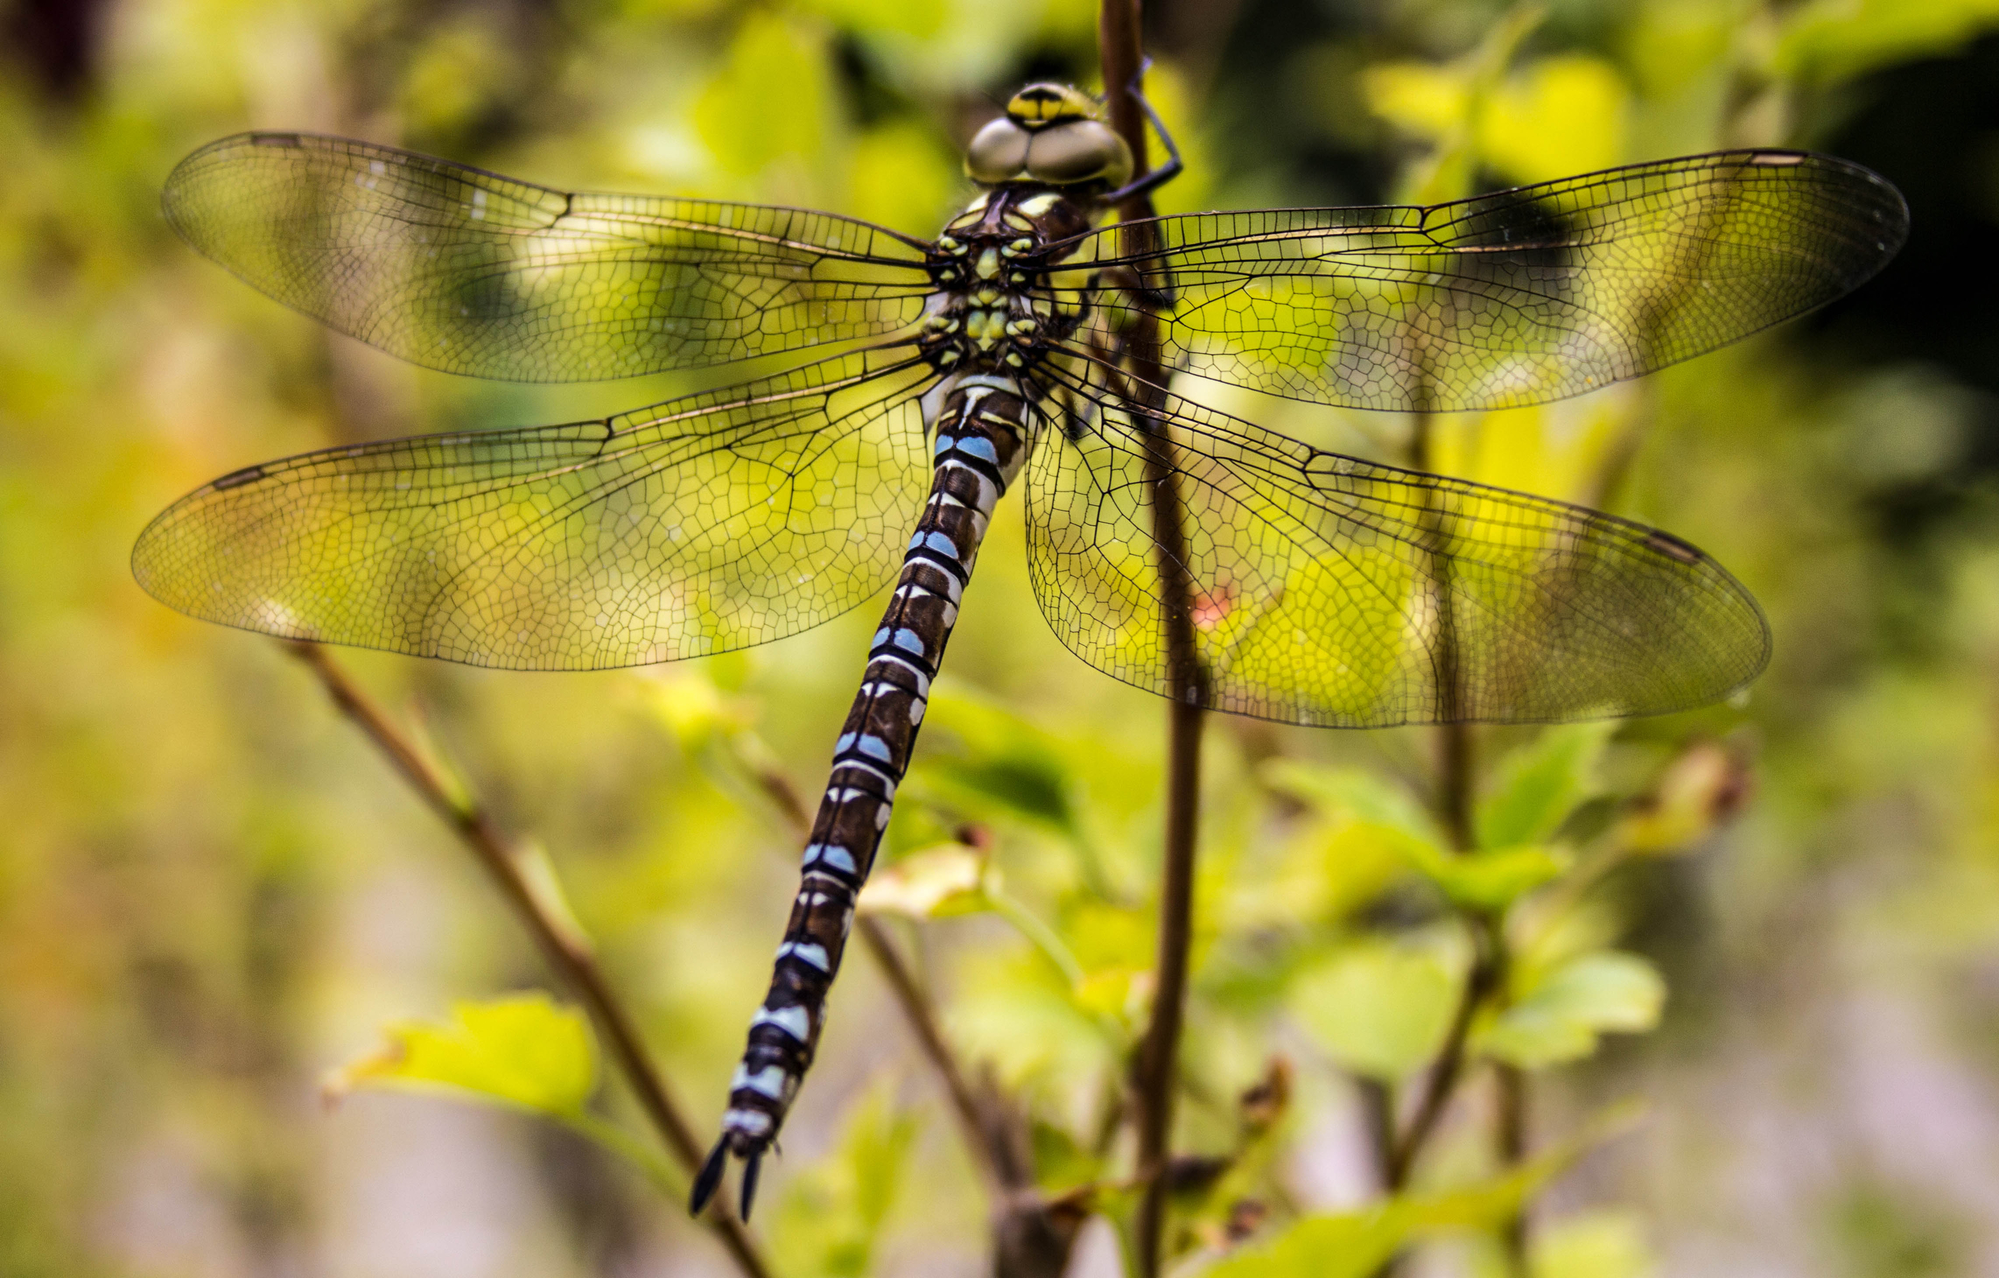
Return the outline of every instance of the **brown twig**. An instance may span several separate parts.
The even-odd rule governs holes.
[[[339,710],[365,734],[423,801],[444,820],[480,863],[563,983],[585,1008],[606,1044],[608,1055],[673,1156],[689,1174],[699,1167],[703,1151],[642,1043],[632,1019],[609,987],[587,937],[553,908],[525,873],[521,856],[476,799],[457,794],[431,762],[391,722],[322,645],[287,640],[287,649],[313,671]],[[753,1278],[768,1278],[769,1268],[741,1223],[719,1198],[703,1216],[703,1223],[716,1234],[742,1273]]]
[[[1145,481],[1152,496],[1153,534],[1171,685],[1167,801],[1155,985],[1151,1020],[1136,1063],[1137,1171],[1145,1186],[1135,1226],[1138,1278],[1155,1278],[1163,1264],[1163,1240],[1176,1062],[1183,1026],[1190,951],[1205,680],[1195,644],[1185,516],[1174,446],[1162,420],[1144,411],[1156,404],[1169,375],[1160,358],[1157,318],[1141,307],[1122,343],[1136,393],[1152,402],[1132,402],[1133,421],[1149,428]],[[1148,173],[1146,119],[1132,92],[1143,65],[1140,0],[1102,0],[1099,30],[1100,54],[1110,121],[1132,150],[1134,180]],[[1148,194],[1129,198],[1119,207],[1127,254],[1155,253],[1161,248]]]
[[[1395,1141],[1389,1162],[1388,1187],[1392,1193],[1406,1188],[1417,1158],[1443,1114],[1463,1074],[1470,1029],[1480,1006],[1498,985],[1500,969],[1493,927],[1478,929],[1479,945],[1437,1060],[1429,1072],[1415,1110],[1400,1137]]]
[[[1495,1109],[1496,1143],[1501,1165],[1510,1169],[1525,1162],[1528,1145],[1528,1079],[1525,1071],[1511,1064],[1500,1063],[1495,1066]],[[1528,1273],[1528,1235],[1525,1203],[1504,1225],[1501,1235],[1511,1274],[1517,1277]]]

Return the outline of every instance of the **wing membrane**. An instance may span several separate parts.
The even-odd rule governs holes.
[[[927,367],[856,353],[727,390],[687,397],[601,421],[493,432],[441,435],[323,451],[237,471],[184,497],[147,527],[134,551],[135,576],[153,596],[195,617],[281,636],[336,642],[513,669],[591,669],[666,661],[758,644],[809,628],[861,602],[891,578],[928,478],[918,397],[931,376]]]
[[[192,154],[170,175],[163,198],[168,219],[189,243],[274,298],[359,339],[426,367],[483,377],[532,381],[597,380],[707,365],[890,332],[917,319],[928,284],[920,246],[879,228],[834,215],[781,208],[610,194],[570,194],[386,147],[308,134],[262,133],[225,138]]]
[[[1768,658],[1768,633],[1753,598],[1711,558],[1666,534],[1605,514],[1541,498],[1329,454],[1169,395],[1159,415],[1173,433],[1169,461],[1186,504],[1192,626],[1212,709],[1313,726],[1372,727],[1448,721],[1537,722],[1678,710],[1718,699],[1752,679]],[[1069,437],[1051,431],[1030,460],[1028,522],[1030,573],[1044,612],[1060,639],[1087,663],[1127,683],[1171,696],[1145,467],[1160,446],[1094,369],[1071,377],[1064,392],[1092,411],[1071,414]]]
[[[1176,301],[1162,318],[1166,360],[1195,374],[1297,399],[1370,409],[1475,411],[1545,402],[1637,376],[1720,346],[1844,295],[1879,271],[1906,238],[1907,210],[1895,188],[1859,165],[1797,152],[1737,151],[1626,167],[1436,206],[1388,206],[1183,215],[1158,219],[1160,252],[1121,256],[1122,227],[1095,231],[1076,256],[1106,267],[1167,264]],[[1140,303],[1128,292],[1111,292],[1105,301],[1113,329]]]

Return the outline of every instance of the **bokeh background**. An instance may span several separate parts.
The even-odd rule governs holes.
[[[385,1025],[547,982],[534,953],[464,854],[274,641],[192,623],[147,599],[125,567],[145,520],[189,487],[246,463],[346,440],[594,416],[689,388],[688,377],[565,388],[482,385],[410,369],[277,307],[178,243],[157,211],[161,179],[187,150],[250,126],[353,134],[555,184],[803,204],[929,234],[964,194],[956,148],[1027,77],[1094,78],[1095,6],[1080,0],[77,0],[0,6],[0,1118],[0,1273],[12,1278],[446,1278],[727,1273],[721,1254],[642,1178],[579,1138],[526,1117],[440,1098],[364,1090],[326,1107],[321,1078],[380,1045]],[[1362,203],[1499,186],[1732,144],[1805,145],[1872,165],[1908,194],[1914,235],[1882,277],[1825,313],[1631,386],[1552,408],[1440,424],[1440,469],[1611,507],[1708,547],[1763,600],[1777,639],[1775,663],[1741,704],[1618,728],[1564,838],[1583,845],[1693,747],[1723,751],[1732,779],[1683,847],[1624,865],[1593,889],[1588,925],[1664,980],[1657,1028],[1535,1077],[1536,1139],[1577,1131],[1602,1104],[1642,1096],[1647,1116],[1572,1168],[1535,1210],[1548,1275],[1941,1278],[1999,1273],[1999,113],[1999,6],[1984,0],[1556,0],[1534,13],[1473,0],[1180,0],[1148,6],[1156,96],[1191,161],[1164,210]],[[803,637],[674,669],[568,676],[503,675],[359,653],[347,665],[520,835],[545,848],[678,1092],[704,1129],[715,1117],[792,888],[792,840],[731,762],[754,734],[807,793],[816,791],[874,619],[871,607]],[[1052,922],[1088,989],[1053,986],[1042,954],[990,914],[899,924],[965,1053],[1035,1105],[1053,1182],[1099,1112],[1145,989],[1165,707],[1080,665],[1050,637],[1027,586],[1017,505],[1000,517],[950,653],[951,684],[889,854],[914,855],[981,821],[1013,898]],[[1227,1096],[1285,1055],[1295,1092],[1265,1189],[1282,1216],[1354,1206],[1373,1195],[1355,1083],[1373,1057],[1335,1022],[1354,946],[1423,936],[1437,912],[1379,868],[1341,860],[1306,806],[1266,785],[1276,759],[1352,769],[1420,798],[1430,783],[1425,733],[1319,734],[1215,719],[1191,1075]],[[964,1153],[875,971],[853,960],[758,1221],[785,1273],[981,1273],[983,1207]],[[1408,420],[1231,400],[1268,425],[1393,460]],[[1477,1162],[1480,1092],[1469,1088],[1432,1176]],[[1418,1258],[1426,1273],[1489,1272],[1488,1250],[1445,1242]],[[1077,1272],[1116,1273],[1114,1245],[1086,1233]],[[1488,732],[1488,758],[1535,739]]]

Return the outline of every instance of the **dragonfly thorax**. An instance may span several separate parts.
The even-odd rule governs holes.
[[[1050,281],[1075,239],[1091,227],[1083,207],[1057,189],[1010,186],[979,194],[936,240],[926,262],[936,290],[927,303],[919,344],[927,359],[941,371],[964,370],[1015,372],[1031,365],[1075,330],[1082,314],[1059,305]]]

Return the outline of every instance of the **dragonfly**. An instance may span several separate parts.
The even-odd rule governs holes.
[[[1548,402],[1649,373],[1831,302],[1877,273],[1905,240],[1908,211],[1896,189],[1861,166],[1801,151],[1738,150],[1644,163],[1440,204],[1198,213],[1111,223],[1106,213],[1180,170],[1170,135],[1151,117],[1172,159],[1143,177],[1095,98],[1063,84],[1026,86],[967,146],[971,199],[932,240],[821,211],[650,196],[567,192],[363,141],[288,132],[243,133],[196,150],[167,179],[165,214],[188,243],[276,300],[408,362],[473,377],[548,382],[606,379],[792,355],[779,372],[594,421],[426,436],[327,449],[234,470],[180,499],[143,530],[132,560],[142,587],[190,616],[268,634],[518,670],[586,670],[674,661],[782,639],[857,607],[892,584],[802,857],[801,883],[691,1206],[700,1211],[738,1158],[742,1212],[819,1043],[834,975],[997,501],[1024,488],[1027,565],[1040,609],[1064,646],[1114,679],[1211,709],[1294,724],[1357,728],[1444,722],[1530,723],[1676,711],[1730,696],[1765,666],[1771,635],[1754,598],[1710,556],[1672,534],[1576,505],[1321,450],[1174,392],[1189,376],[1319,405],[1406,412],[1489,410]],[[1171,491],[1184,531],[1167,547],[1151,523]],[[1164,376],[1142,377],[1132,335],[1144,330]]]

